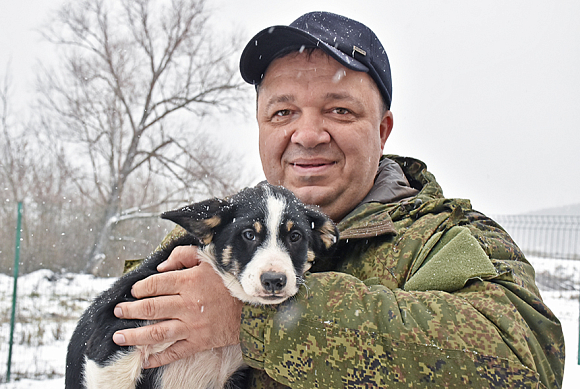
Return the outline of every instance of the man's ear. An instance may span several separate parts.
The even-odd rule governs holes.
[[[178,224],[197,239],[204,245],[211,243],[214,234],[215,228],[222,224],[228,213],[233,206],[225,200],[214,198],[190,205],[177,210],[169,211],[162,213],[161,218],[173,221]]]
[[[380,130],[381,150],[381,155],[384,148],[386,142],[392,131],[394,123],[393,115],[391,111],[387,110],[384,114],[381,122],[379,132]]]
[[[330,254],[335,248],[339,238],[339,233],[337,228],[333,221],[328,216],[312,207],[306,206],[306,214],[309,220],[314,236],[313,246],[312,248],[316,256],[320,255],[324,256]]]

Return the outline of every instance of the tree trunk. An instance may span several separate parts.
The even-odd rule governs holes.
[[[119,216],[119,207],[120,191],[117,185],[112,191],[104,211],[103,216],[97,227],[94,243],[87,252],[87,262],[84,271],[86,273],[90,273],[94,275],[98,275],[101,264],[106,257],[105,252],[111,231],[114,224],[114,220]]]

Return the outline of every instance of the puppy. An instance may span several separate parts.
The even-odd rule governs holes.
[[[150,346],[120,347],[111,340],[114,331],[150,324],[146,321],[119,319],[113,315],[114,308],[119,302],[136,300],[131,296],[131,288],[134,283],[156,273],[156,267],[168,257],[175,246],[198,244],[200,260],[208,262],[221,277],[233,296],[250,304],[279,304],[297,293],[304,273],[308,270],[316,257],[329,255],[338,240],[338,230],[327,216],[303,204],[288,190],[263,183],[257,187],[245,189],[227,200],[213,199],[162,214],[162,218],[174,221],[189,233],[171,245],[155,252],[138,268],[122,277],[108,290],[98,296],[81,318],[73,334],[68,347],[65,385],[66,389],[81,388],[91,389],[200,388],[240,388],[244,386],[244,365],[239,345],[210,350],[159,368],[142,370],[142,364],[152,354],[163,351],[172,344]]]

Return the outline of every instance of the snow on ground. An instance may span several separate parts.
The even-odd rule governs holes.
[[[563,388],[568,389],[578,388],[580,380],[580,367],[578,364],[578,352],[579,344],[578,340],[579,330],[579,292],[543,292],[542,296],[545,302],[560,320],[562,325],[565,339],[566,349],[566,358]]]
[[[11,381],[23,378],[30,378],[44,380],[63,376],[65,368],[66,346],[80,315],[99,292],[109,287],[115,279],[111,278],[96,278],[90,275],[64,274],[56,274],[48,270],[40,270],[18,278],[18,300],[11,368]],[[0,273],[0,382],[6,381],[13,283],[12,277]],[[47,381],[38,381],[35,387],[47,389]],[[21,388],[20,381],[17,386],[5,385],[0,387],[13,388]],[[33,380],[26,385],[34,385]],[[21,386],[28,388],[33,386]]]
[[[116,280],[112,278],[98,278],[88,275],[66,274],[56,274],[48,270],[40,270],[18,278],[18,303],[12,361],[11,382],[0,384],[0,389],[60,389],[64,387],[64,378],[66,350],[67,343],[78,318],[96,294],[110,286]],[[564,332],[567,350],[567,355],[563,389],[577,388],[580,381],[580,367],[578,363],[580,300],[579,292],[580,286],[580,261],[568,261],[560,263],[555,269],[553,260],[532,258],[532,262],[537,272],[538,276],[557,269],[558,274],[573,274],[574,290],[558,291],[542,290],[542,297],[561,321]],[[6,373],[12,292],[13,284],[12,277],[0,274],[0,382],[6,381]]]

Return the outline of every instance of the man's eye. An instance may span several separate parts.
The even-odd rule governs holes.
[[[254,231],[250,229],[247,229],[242,232],[242,234],[243,238],[249,241],[251,241],[255,240],[255,235]]]
[[[349,110],[345,108],[337,107],[339,108],[334,108],[334,112],[340,115],[345,115],[350,113],[350,110]]]
[[[275,116],[281,117],[290,115],[290,110],[286,109],[281,110],[277,111],[276,111],[274,115]]]

